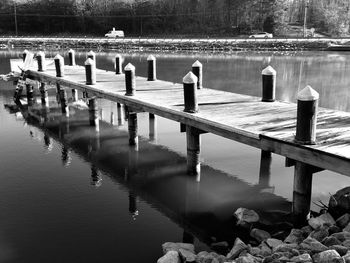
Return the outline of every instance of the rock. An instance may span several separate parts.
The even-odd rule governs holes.
[[[350,254],[348,253],[344,256],[343,257],[344,263],[350,263]]]
[[[236,259],[236,263],[257,263],[261,261],[256,260],[258,259],[253,256],[249,254],[246,255],[248,256],[243,256]]]
[[[329,236],[331,237],[327,237],[323,239],[321,243],[328,247],[332,246],[333,245],[341,245],[341,243],[338,239],[333,236]]]
[[[165,254],[169,251],[175,251],[179,252],[179,250],[180,248],[186,250],[190,251],[190,252],[194,253],[194,245],[189,243],[179,243],[167,242],[162,245],[163,253]]]
[[[183,262],[187,263],[188,262],[195,262],[196,258],[196,255],[192,252],[188,250],[180,248],[178,252],[182,261]]]
[[[271,255],[272,251],[270,247],[264,242],[262,242],[259,246],[259,247],[261,250],[261,255],[265,257]]]
[[[295,249],[298,249],[299,247],[299,245],[297,244],[282,244],[278,246],[274,249],[274,252],[291,252]]]
[[[303,231],[299,229],[292,229],[290,233],[284,241],[285,243],[292,244],[294,243],[298,244],[302,242],[304,238],[303,233]]]
[[[303,233],[304,238],[305,238],[310,235],[310,234],[313,230],[314,229],[310,226],[308,225],[303,227],[302,226],[301,230]]]
[[[278,246],[284,243],[281,240],[273,238],[269,238],[265,241],[268,246],[272,249],[274,249]]]
[[[334,234],[335,233],[342,232],[342,229],[335,225],[334,225],[330,227],[329,228],[328,230],[330,235]]]
[[[178,252],[176,251],[168,251],[164,256],[158,259],[157,263],[181,263],[180,257]]]
[[[329,233],[328,231],[328,227],[322,226],[322,227],[311,232],[309,236],[321,242],[324,238],[328,237]]]
[[[349,248],[350,250],[350,240],[347,240],[343,241],[341,245]]]
[[[343,228],[343,232],[350,232],[350,223],[349,223]]]
[[[314,255],[313,258],[314,262],[317,263],[343,263],[343,260],[338,253],[334,250],[328,250],[324,251]]]
[[[338,191],[333,195],[331,196],[329,200],[328,209],[329,213],[333,215],[336,219],[337,218],[344,214],[348,212],[350,212],[350,187],[346,187]]]
[[[335,225],[335,221],[332,216],[328,213],[326,213],[319,216],[320,217],[310,218],[308,222],[308,223],[313,229],[317,229],[323,226],[323,225],[332,226],[330,225]]]
[[[229,246],[228,242],[224,241],[220,242],[213,243],[211,244],[211,248],[216,251],[222,254],[226,254],[228,250]]]
[[[238,238],[237,237],[232,248],[230,252],[228,253],[226,257],[229,259],[235,259],[242,251],[247,249],[248,247],[243,241]]]
[[[284,256],[281,257],[276,260],[279,262],[285,263],[290,261],[290,259],[288,257]]]
[[[250,254],[254,256],[260,256],[261,254],[261,249],[257,247],[252,247],[250,250]]]
[[[347,252],[349,248],[341,245],[332,245],[334,246],[330,246],[329,249],[333,249],[337,251],[338,252],[340,256],[344,256]]]
[[[346,240],[350,239],[350,233],[348,232],[338,232],[340,233],[335,233],[330,236],[332,236],[336,238],[340,241],[342,242]]]
[[[308,262],[312,262],[312,258],[311,257],[308,253],[304,253],[304,254],[292,257],[290,260],[290,262],[296,262],[298,263],[303,262],[301,263]]]
[[[255,228],[253,228],[250,233],[250,236],[257,240],[257,241],[261,242],[271,237],[269,233],[263,230]]]
[[[336,220],[336,225],[343,229],[344,228],[350,223],[350,214],[348,213],[346,213],[340,217]]]
[[[310,237],[308,237],[300,244],[300,248],[305,250],[310,251],[313,253],[317,253],[322,252],[328,250],[328,248],[324,245],[315,239]]]
[[[199,253],[198,253],[196,257],[196,261],[194,262],[201,263],[220,263],[227,262],[227,260],[224,256],[220,255],[216,254],[218,253],[212,252],[208,253],[207,251],[203,251]]]
[[[239,208],[235,211],[234,215],[237,219],[238,220],[237,224],[239,224],[243,222],[248,223],[254,223],[259,221],[259,216],[254,210],[250,210],[245,208]]]

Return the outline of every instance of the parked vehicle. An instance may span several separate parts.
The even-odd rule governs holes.
[[[111,32],[110,30],[109,32],[105,34],[105,37],[115,38],[120,37],[124,37],[124,31],[120,30],[115,30],[114,26]]]
[[[272,38],[273,36],[273,34],[272,33],[262,32],[258,32],[260,33],[253,34],[248,37],[251,38]]]

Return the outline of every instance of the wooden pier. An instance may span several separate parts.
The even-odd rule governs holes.
[[[312,174],[325,169],[346,175],[350,175],[350,113],[314,107],[317,111],[315,115],[310,117],[310,121],[317,121],[317,130],[308,132],[316,135],[316,143],[304,143],[296,139],[297,105],[293,103],[283,102],[256,97],[232,93],[206,88],[197,88],[197,83],[192,83],[185,78],[183,85],[155,79],[155,63],[148,63],[154,67],[154,72],[149,70],[154,76],[147,78],[135,76],[135,70],[132,65],[127,65],[125,74],[97,69],[95,62],[91,64],[91,59],[82,66],[75,65],[69,66],[47,66],[45,71],[39,71],[36,63],[27,72],[27,77],[40,82],[56,84],[62,89],[75,91],[79,90],[92,101],[97,97],[114,101],[126,105],[129,115],[129,145],[137,145],[137,112],[149,112],[152,117],[159,116],[179,122],[185,127],[187,136],[188,168],[189,173],[200,174],[200,168],[199,158],[200,152],[200,134],[208,132],[261,149],[265,156],[267,151],[286,157],[286,166],[295,166],[295,172],[293,202],[293,211],[298,218],[306,219],[310,206]],[[195,98],[193,110],[186,110],[184,99],[184,95]],[[194,94],[187,94],[191,83],[195,86]],[[20,61],[11,60],[12,68],[16,68]],[[315,128],[315,123],[304,123],[305,127]],[[310,116],[310,111],[304,115]],[[317,101],[316,97],[310,100]],[[271,85],[276,85],[271,81]]]

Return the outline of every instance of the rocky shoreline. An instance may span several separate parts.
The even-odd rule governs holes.
[[[229,52],[255,50],[258,51],[294,51],[317,50],[325,50],[329,45],[329,41],[321,40],[299,40],[281,39],[273,41],[253,41],[249,40],[243,41],[239,41],[220,39],[147,39],[136,39],[121,39],[116,41],[104,38],[38,38],[32,39],[20,38],[0,39],[0,47],[5,48],[21,48],[54,49],[64,49],[68,48],[81,49],[87,48],[101,51],[104,50],[133,50],[156,51],[206,51]]]
[[[218,242],[211,245],[213,252],[203,251],[195,254],[195,249],[193,244],[185,243],[177,243],[167,242],[162,245],[164,255],[156,263],[185,263],[189,262],[204,263],[291,263],[350,263],[350,186],[338,191],[336,194],[331,196],[328,206],[322,209],[318,215],[310,218],[305,226],[298,228],[292,228],[289,232],[281,233],[280,237],[271,236],[269,232],[254,227],[259,221],[259,216],[255,211],[244,208],[238,208],[234,214],[236,220],[236,224],[248,230],[251,238],[259,245],[248,244],[244,242],[237,236],[231,249],[229,249],[229,244],[225,241]]]

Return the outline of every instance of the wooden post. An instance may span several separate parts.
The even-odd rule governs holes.
[[[184,111],[186,112],[193,113],[198,112],[197,90],[197,84],[198,78],[191,72],[189,72],[183,79],[184,99],[185,108]]]
[[[94,98],[90,98],[88,102],[89,112],[89,118],[90,126],[92,126],[96,127],[96,131],[99,131],[99,124],[98,111],[98,107],[97,100],[94,96]]]
[[[22,54],[23,62],[25,61],[26,57],[29,52],[27,49],[25,49]]]
[[[298,93],[297,116],[297,123],[295,141],[300,144],[305,145],[316,144],[316,133],[317,113],[319,94],[309,86],[306,86],[303,90]],[[312,166],[298,161],[296,161],[295,166],[294,180],[293,197],[293,213],[298,224],[302,224],[306,220],[309,213],[312,189],[312,179],[314,170]]]
[[[115,121],[114,120],[114,112],[111,112],[110,117],[110,121],[111,125],[114,125]]]
[[[119,103],[117,103],[117,110],[118,122],[118,126],[120,126],[124,124],[125,117],[124,115],[124,111],[121,104]]]
[[[69,117],[69,113],[68,100],[67,93],[65,89],[61,89],[59,94],[60,94],[61,109],[62,113],[63,114],[67,117]]]
[[[136,84],[135,67],[130,63],[128,63],[124,69],[125,75],[126,92],[125,95],[128,96],[134,96],[135,94],[136,88]]]
[[[303,90],[299,92],[297,98],[298,102],[297,107],[297,121],[295,141],[300,144],[308,144],[308,145],[316,143],[316,134],[317,114],[319,94],[309,86],[306,86]]]
[[[49,105],[48,96],[48,92],[46,88],[46,83],[42,82],[40,84],[39,91],[40,89],[41,99],[42,105],[45,105],[47,108]]]
[[[115,73],[118,74],[122,74],[122,56],[119,54],[118,53],[115,57]]]
[[[155,81],[157,79],[156,76],[156,59],[153,55],[149,55],[147,59],[148,67],[148,79],[146,80],[151,81]]]
[[[187,149],[187,172],[192,175],[196,175],[196,176],[200,175],[200,135],[197,129],[191,126],[187,125],[186,128]]]
[[[271,102],[275,101],[276,80],[276,72],[271,66],[267,66],[262,72],[262,101],[265,102]]]
[[[196,74],[197,80],[197,89],[199,89],[203,88],[202,84],[203,68],[202,63],[200,63],[197,59],[197,62],[196,60],[192,66],[192,71],[195,76]]]
[[[95,51],[94,53],[91,49],[87,54],[86,58],[87,57],[88,60],[89,58],[92,59],[95,63],[96,66],[96,56]]]
[[[151,141],[156,141],[157,133],[157,120],[154,114],[150,113],[149,114],[149,137]]]
[[[55,66],[56,70],[56,77],[63,77],[64,75],[64,60],[62,56],[58,54],[57,54],[54,59]]]
[[[27,100],[28,106],[32,106],[34,102],[34,89],[32,85],[30,84],[26,84],[26,88]]]
[[[46,66],[45,53],[41,51],[40,50],[37,54],[38,72],[42,72],[46,70]]]
[[[137,113],[135,112],[129,112],[128,117],[128,122],[129,140],[129,145],[131,146],[135,146],[136,150],[138,147],[138,128]]]
[[[78,90],[76,89],[72,89],[72,100],[73,102],[77,102],[78,100]]]
[[[68,51],[69,62],[69,66],[74,66],[76,65],[75,58],[75,51],[71,49]]]
[[[260,163],[259,180],[259,186],[264,187],[264,188],[269,187],[270,183],[271,165],[272,158],[271,154],[272,155],[270,151],[267,151],[261,150],[261,159]]]
[[[85,62],[86,81],[87,86],[88,85],[92,85],[96,84],[96,67],[95,60],[93,60],[90,58],[88,58]]]
[[[56,83],[56,98],[59,105],[60,103],[60,95],[61,85],[58,83]]]

